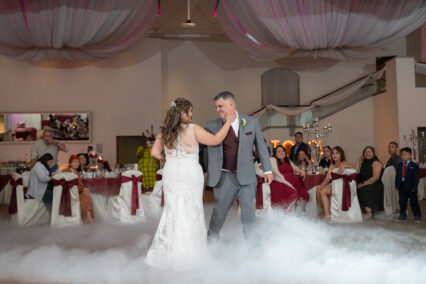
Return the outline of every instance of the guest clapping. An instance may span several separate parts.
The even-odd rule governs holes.
[[[381,177],[383,166],[380,162],[375,153],[375,149],[371,146],[367,146],[363,151],[362,155],[356,163],[356,168],[359,172],[358,177],[358,186],[357,184],[359,202],[365,213],[364,218],[366,220],[372,218],[375,211],[383,211],[384,188]]]

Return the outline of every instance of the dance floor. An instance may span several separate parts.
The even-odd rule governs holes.
[[[8,222],[7,206],[1,205],[0,213],[0,283],[201,283],[403,283],[426,283],[426,222],[415,223],[410,220],[402,223],[393,221],[373,220],[361,224],[349,225],[328,224],[311,218],[291,216],[276,212],[258,219],[259,239],[244,241],[237,208],[233,206],[222,232],[222,239],[210,247],[212,256],[194,270],[178,272],[147,267],[144,262],[144,257],[152,239],[159,216],[151,216],[150,220],[143,224],[133,225],[121,225],[105,222],[71,228],[52,228],[48,226],[25,228],[16,228]],[[213,204],[206,203],[206,219],[209,220]],[[426,213],[426,201],[421,201],[422,210]]]

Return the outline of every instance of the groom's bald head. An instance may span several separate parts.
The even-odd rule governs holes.
[[[229,111],[233,111],[236,110],[235,99],[234,95],[230,92],[229,91],[225,91],[220,93],[216,96],[214,98],[216,110],[219,115],[221,119],[225,120],[226,117]]]

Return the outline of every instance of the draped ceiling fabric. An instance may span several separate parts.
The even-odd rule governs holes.
[[[307,56],[331,58],[344,61],[360,59],[367,57],[384,45],[392,41],[403,37],[422,25],[426,20],[426,0],[221,0],[218,7],[217,16],[226,33],[235,43],[256,58],[262,60],[272,60],[284,57],[303,57]]]
[[[13,59],[35,61],[60,59],[77,60],[94,60],[112,57],[138,43],[152,26],[157,15],[157,0],[99,0],[95,1],[85,0],[22,0],[18,1],[0,0],[0,54]]]

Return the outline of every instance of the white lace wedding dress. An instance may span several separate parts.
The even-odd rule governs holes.
[[[154,239],[145,259],[145,262],[149,265],[161,268],[171,268],[177,270],[189,269],[200,264],[200,260],[208,256],[207,241],[207,236],[203,204],[203,196],[204,178],[198,155],[199,148],[193,129],[194,125],[191,124],[183,129],[178,138],[176,149],[169,149],[165,148],[166,160],[162,175],[165,204],[164,208]]]

